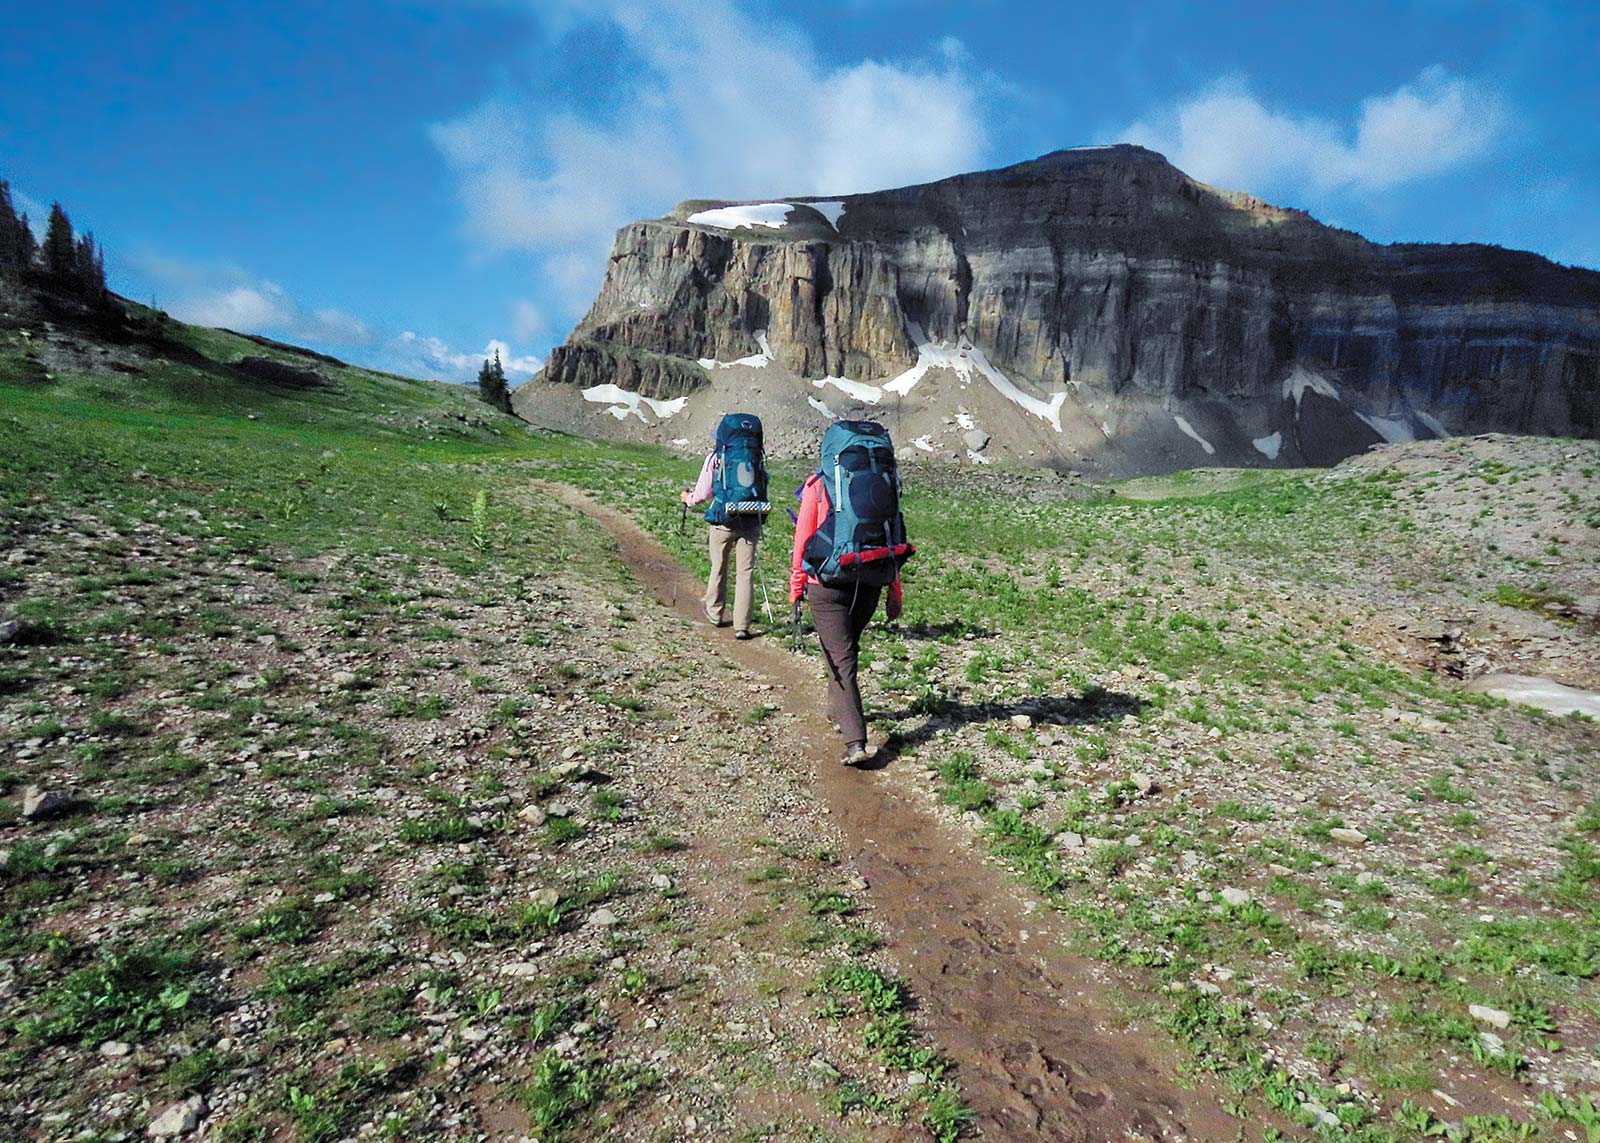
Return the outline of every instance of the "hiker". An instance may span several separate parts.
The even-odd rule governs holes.
[[[725,414],[714,433],[712,450],[707,454],[696,484],[679,495],[685,508],[710,501],[704,516],[709,525],[710,572],[704,602],[704,614],[713,627],[725,627],[729,553],[734,556],[733,624],[736,639],[749,640],[754,601],[753,584],[757,550],[767,510],[767,475],[764,463],[763,432],[760,419],[747,413]]]
[[[913,553],[899,507],[899,483],[890,436],[882,426],[868,421],[836,421],[823,436],[820,469],[802,484],[792,556],[790,600],[798,621],[800,600],[808,600],[828,673],[827,713],[845,741],[844,765],[856,765],[869,760],[867,727],[857,679],[860,637],[887,587],[886,615],[891,623],[899,617],[902,601],[900,567]]]

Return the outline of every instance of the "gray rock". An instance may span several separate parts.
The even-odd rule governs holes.
[[[109,1058],[119,1058],[128,1056],[132,1051],[132,1047],[129,1043],[120,1041],[106,1041],[100,1045],[98,1051],[101,1056]]]
[[[248,356],[241,359],[234,368],[250,379],[284,387],[305,389],[322,387],[328,384],[327,380],[319,370],[311,366],[294,364],[257,356]]]
[[[1129,777],[1140,796],[1146,796],[1159,791],[1160,787],[1153,777],[1143,772],[1135,772]]]
[[[147,1132],[151,1138],[170,1138],[193,1132],[210,1111],[204,1095],[195,1095],[183,1101],[171,1105],[149,1124]]]
[[[1469,1006],[1469,1013],[1474,1019],[1498,1029],[1506,1029],[1509,1025],[1511,1018],[1508,1012],[1483,1005],[1473,1004]]]
[[[547,814],[538,804],[530,804],[517,813],[519,818],[530,825],[537,827],[544,825],[547,819]]]
[[[1346,846],[1357,847],[1365,846],[1369,839],[1367,835],[1358,830],[1342,827],[1336,827],[1329,830],[1329,836],[1334,840]]]
[[[62,793],[33,785],[24,788],[22,800],[22,816],[30,820],[43,820],[64,812],[69,807],[69,799]]]
[[[1251,901],[1251,895],[1248,891],[1233,887],[1229,887],[1221,890],[1219,895],[1226,904],[1233,907],[1242,907]]]
[[[963,432],[963,440],[967,448],[973,452],[981,452],[988,444],[990,440],[990,434],[980,429],[974,428]]]
[[[591,914],[586,923],[590,926],[606,928],[613,927],[619,923],[617,916],[608,908],[602,906]]]

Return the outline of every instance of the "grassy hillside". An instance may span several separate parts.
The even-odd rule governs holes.
[[[459,390],[318,361],[326,387],[284,391],[239,375],[243,356],[305,357],[222,332],[173,327],[167,349],[96,345],[14,321],[0,329],[0,619],[15,619],[0,653],[0,1089],[0,1138],[114,1137],[199,1094],[209,1130],[228,1140],[538,1134],[540,1138],[956,1138],[968,1120],[958,1081],[895,976],[895,945],[787,737],[798,700],[737,672],[709,634],[660,610],[627,574],[604,532],[532,483],[569,482],[622,509],[698,569],[704,530],[674,499],[697,465],[662,453],[530,432]],[[902,624],[869,635],[868,702],[888,766],[862,778],[864,796],[906,796],[975,861],[999,860],[1121,1004],[1127,1035],[1182,1044],[1180,1083],[1218,1082],[1244,1136],[1367,1140],[1561,1138],[1600,1124],[1580,1093],[1600,1086],[1600,735],[1591,721],[1554,718],[1465,692],[1447,673],[1456,658],[1483,655],[1557,673],[1596,662],[1594,627],[1541,604],[1597,567],[1599,448],[1572,442],[1450,442],[1437,454],[1257,482],[1198,476],[1091,502],[909,486],[906,509],[917,545]],[[777,617],[786,617],[786,529],[774,519],[761,563]],[[22,792],[35,784],[66,799],[52,816],[24,818]],[[776,475],[775,501],[799,481],[798,468]]]

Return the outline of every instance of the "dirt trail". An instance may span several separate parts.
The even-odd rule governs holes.
[[[1062,1143],[1106,1143],[1117,1140],[1235,1139],[1241,1123],[1221,1110],[1216,1091],[1179,1089],[1172,1081],[1176,1062],[1166,1048],[1118,1031],[1125,1018],[1103,999],[1109,985],[1104,969],[1064,953],[1050,928],[1060,922],[1049,913],[1027,912],[1015,885],[998,869],[975,858],[968,841],[897,792],[888,771],[860,772],[838,765],[838,743],[822,711],[823,684],[809,667],[774,641],[735,642],[727,632],[725,653],[782,689],[788,709],[802,720],[802,744],[822,796],[852,848],[879,917],[890,932],[890,953],[915,996],[929,1031],[958,1065],[960,1083],[989,1139]],[[665,605],[698,622],[700,584],[657,543],[624,516],[567,485],[543,484],[543,489],[604,525],[618,543],[622,559]]]

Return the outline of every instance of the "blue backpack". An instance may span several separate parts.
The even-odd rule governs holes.
[[[870,421],[837,421],[826,430],[821,447],[821,467],[811,479],[824,483],[831,511],[806,544],[801,555],[806,571],[828,587],[858,584],[884,586],[895,580],[901,565],[914,554],[899,507],[900,487],[892,443],[885,427]]]
[[[750,414],[735,413],[724,416],[718,426],[714,440],[715,466],[712,479],[712,498],[705,512],[705,519],[712,524],[725,526],[735,519],[762,519],[772,507],[767,500],[768,484],[764,462],[763,431],[760,419]]]

